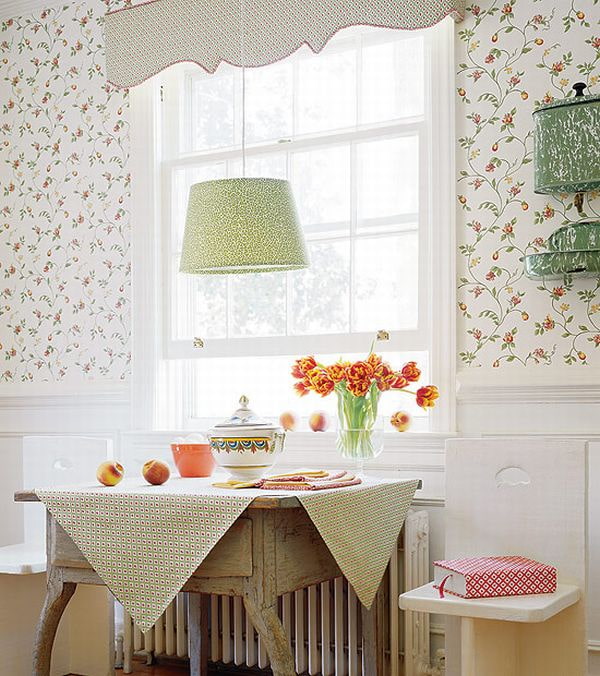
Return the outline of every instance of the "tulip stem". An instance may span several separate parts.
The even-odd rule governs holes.
[[[375,457],[372,436],[374,426],[376,422],[380,392],[374,382],[364,396],[354,396],[346,387],[345,381],[337,384],[335,389],[338,400],[338,414],[340,425],[337,443],[338,450],[343,457],[355,459],[360,462]]]

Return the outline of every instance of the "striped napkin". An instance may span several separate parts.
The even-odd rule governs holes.
[[[241,489],[246,488],[257,488],[269,490],[311,491],[346,487],[361,484],[362,480],[355,475],[345,471],[341,471],[333,473],[323,470],[316,470],[276,475],[253,482],[243,482],[232,480],[212,484],[219,488]]]

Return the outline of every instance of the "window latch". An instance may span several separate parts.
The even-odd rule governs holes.
[[[204,342],[202,338],[198,337],[194,337],[193,342],[193,347],[196,348],[203,348],[204,346]]]

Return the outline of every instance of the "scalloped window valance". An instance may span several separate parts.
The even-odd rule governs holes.
[[[450,15],[458,22],[464,15],[465,0],[247,0],[242,8],[239,0],[153,0],[108,13],[105,21],[108,79],[117,87],[133,87],[176,62],[194,62],[209,72],[214,72],[222,61],[238,66],[258,67],[283,59],[306,43],[315,53],[321,51],[331,37],[342,28],[363,25],[408,30],[422,29],[433,25]]]

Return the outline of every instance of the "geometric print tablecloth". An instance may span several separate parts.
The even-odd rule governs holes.
[[[208,479],[174,479],[162,486],[150,486],[139,480],[125,480],[115,487],[79,486],[35,490],[36,494],[79,548],[90,564],[144,632],[152,626],[215,545],[254,499],[267,493],[259,490],[231,490],[214,488]],[[342,571],[365,606],[370,607],[418,485],[419,481],[384,481],[368,479],[363,484],[350,488],[326,490],[318,492],[269,492],[268,496],[281,495],[297,497],[320,533]]]
[[[418,480],[386,482],[370,481],[354,488],[300,495],[298,497],[320,534],[344,575],[351,584],[358,598],[366,608],[370,608],[393,551],[419,483]]]

